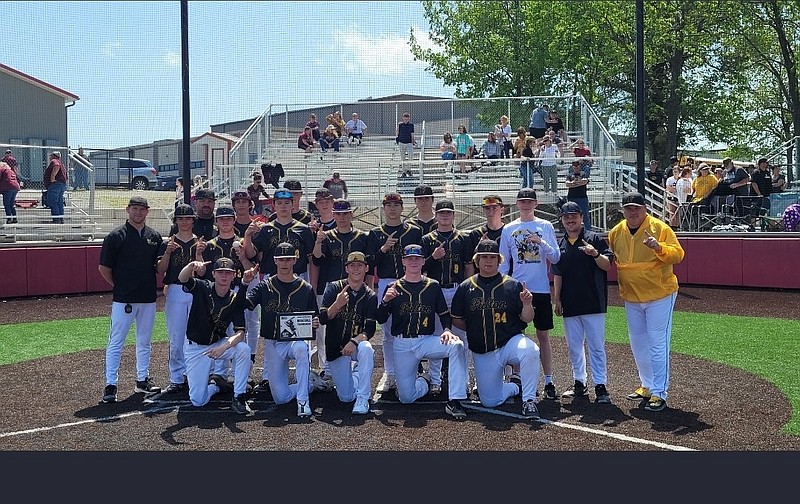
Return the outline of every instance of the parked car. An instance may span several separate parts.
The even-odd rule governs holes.
[[[89,159],[92,164],[95,176],[95,187],[122,186],[142,190],[154,188],[158,185],[157,170],[149,160],[130,158],[116,158],[94,157]]]
[[[158,190],[176,190],[176,181],[178,177],[177,175],[157,175],[157,183],[155,188]]]

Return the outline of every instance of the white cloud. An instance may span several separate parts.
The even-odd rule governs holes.
[[[123,44],[117,40],[112,42],[103,44],[101,47],[101,53],[113,59],[117,54],[119,49],[123,48]]]
[[[164,54],[163,59],[164,63],[168,66],[173,67],[177,67],[181,65],[181,54],[171,51],[169,51]]]
[[[410,67],[416,67],[423,68],[423,64],[414,60],[410,48],[408,35],[402,35],[358,32],[357,28],[350,27],[346,29],[336,30],[333,34],[334,43],[341,60],[341,66],[344,72],[363,72],[375,75],[400,75],[409,71]],[[415,28],[414,32],[419,44],[425,48],[434,47],[428,37],[428,33]]]

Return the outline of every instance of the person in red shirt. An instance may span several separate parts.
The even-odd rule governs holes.
[[[58,151],[53,151],[50,155],[50,161],[43,175],[43,182],[46,193],[46,205],[50,209],[53,223],[64,224],[64,196],[67,186],[67,170],[61,160],[61,153]]]
[[[2,194],[3,205],[5,210],[6,220],[6,224],[14,224],[18,222],[16,216],[16,196],[20,189],[20,183],[19,183],[16,169],[4,161],[0,161],[0,194]]]

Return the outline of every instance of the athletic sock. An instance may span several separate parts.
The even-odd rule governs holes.
[[[546,375],[548,374],[544,375],[545,383],[545,384],[549,384],[553,383],[553,375]]]

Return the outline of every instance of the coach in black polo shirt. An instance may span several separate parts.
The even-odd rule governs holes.
[[[195,235],[204,240],[208,241],[218,234],[215,225],[215,214],[214,216],[216,196],[213,190],[202,188],[195,191],[195,209],[197,217],[192,230]],[[173,225],[170,231],[170,235],[177,233],[177,226]]]
[[[149,377],[149,370],[152,328],[154,324],[156,308],[156,267],[159,250],[163,240],[160,234],[145,224],[149,209],[148,201],[143,197],[134,195],[130,200],[126,210],[128,217],[125,224],[111,231],[103,241],[98,269],[101,275],[113,288],[113,295],[110,336],[106,352],[106,385],[103,396],[103,402],[116,402],[118,374],[122,349],[131,325],[135,320],[136,330],[136,378],[135,393],[150,393],[159,392],[160,388],[154,386]]]

